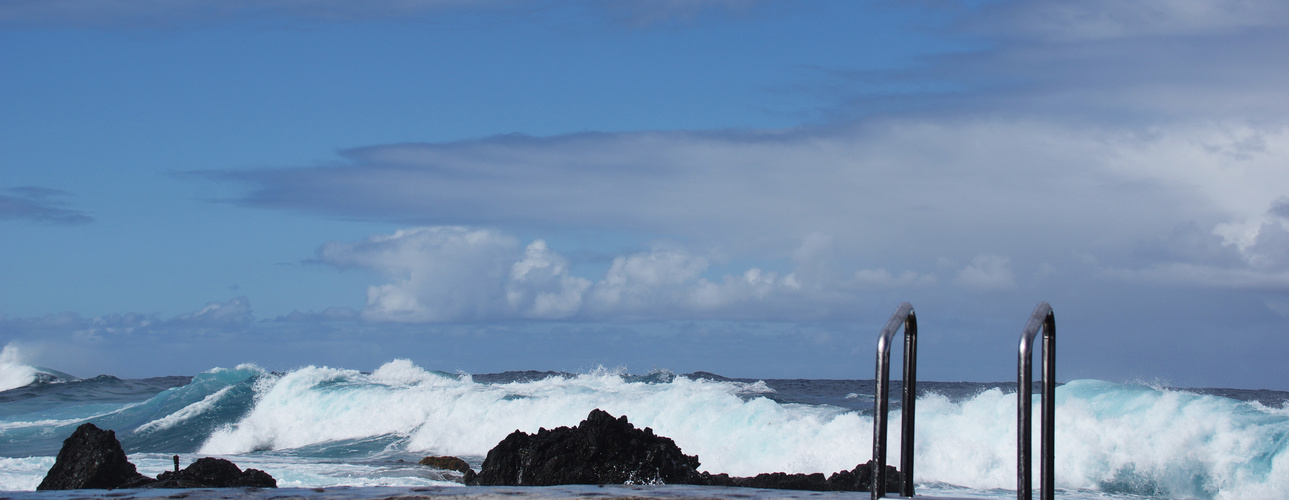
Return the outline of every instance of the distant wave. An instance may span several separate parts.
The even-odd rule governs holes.
[[[61,383],[80,379],[76,377],[62,372],[29,365],[24,362],[17,347],[12,344],[7,344],[0,352],[0,392],[23,387],[34,384]]]
[[[34,367],[21,363],[18,348],[8,343],[0,352],[0,391],[5,391],[26,386],[36,382],[38,370]]]

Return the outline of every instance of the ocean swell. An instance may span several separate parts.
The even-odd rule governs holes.
[[[201,445],[200,452],[231,454],[322,446],[326,443],[379,439],[386,445],[418,453],[480,457],[510,432],[577,424],[593,407],[629,417],[633,423],[674,439],[687,454],[698,454],[704,471],[749,475],[764,472],[834,472],[870,459],[872,417],[832,406],[776,403],[765,385],[674,376],[644,380],[605,370],[573,376],[495,384],[477,383],[471,377],[424,370],[401,359],[370,373],[313,366],[258,381],[254,407],[240,420],[217,430]],[[1070,382],[1057,389],[1057,483],[1060,488],[1125,494],[1221,498],[1253,496],[1289,488],[1286,445],[1289,434],[1289,410],[1183,391],[1087,380]],[[918,481],[953,484],[983,490],[1015,488],[1015,394],[992,388],[964,399],[930,393],[919,399],[916,453]],[[898,429],[892,429],[889,463],[898,463]]]
[[[473,376],[426,370],[407,360],[395,360],[370,373],[314,366],[274,374],[250,365],[207,371],[188,380],[124,381],[107,376],[30,389],[9,399],[0,415],[0,442],[7,457],[52,455],[74,426],[88,420],[115,430],[130,454],[194,453],[283,459],[300,467],[326,463],[398,468],[398,460],[431,454],[457,455],[478,463],[491,447],[512,432],[576,425],[595,407],[628,418],[635,425],[674,439],[685,453],[698,456],[705,471],[747,476],[768,471],[834,473],[870,459],[873,419],[858,405],[786,403],[816,398],[845,404],[857,385],[835,381],[744,381],[658,372],[640,377],[604,368],[583,374],[544,374],[534,377]],[[1289,409],[1282,398],[1270,404],[1181,390],[1079,379],[1057,388],[1056,487],[1110,497],[1277,498],[1289,489]],[[1016,395],[993,384],[925,384],[940,391],[922,394],[917,405],[916,473],[920,485],[956,485],[978,491],[1003,491],[1016,488]],[[899,411],[892,411],[888,463],[899,463]],[[354,478],[359,483],[391,478]],[[19,467],[12,459],[3,469]]]

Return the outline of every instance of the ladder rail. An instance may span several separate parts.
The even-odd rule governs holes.
[[[908,498],[914,496],[914,429],[916,381],[917,327],[916,316],[911,303],[903,302],[897,309],[881,332],[877,346],[876,381],[876,390],[874,406],[873,469],[871,491],[871,498],[875,500],[883,497],[886,492],[886,442],[888,425],[890,354],[891,341],[900,327],[905,327],[902,397],[901,452],[901,469],[904,476],[900,494]]]
[[[1051,305],[1040,301],[1029,319],[1021,335],[1019,346],[1018,377],[1018,433],[1017,496],[1019,500],[1028,500],[1032,498],[1032,414],[1033,378],[1032,361],[1035,337],[1041,330],[1043,334],[1042,347],[1041,425],[1040,448],[1040,500],[1050,500],[1054,499],[1054,439],[1055,417],[1055,320]]]

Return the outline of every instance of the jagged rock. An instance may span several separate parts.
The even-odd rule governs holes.
[[[113,431],[100,429],[91,423],[81,424],[64,442],[55,463],[36,490],[107,489],[142,486],[153,480],[138,473],[135,465],[129,462]]]
[[[101,430],[90,422],[77,428],[70,437],[65,440],[53,466],[37,489],[44,490],[143,488],[276,487],[276,480],[266,473],[256,469],[242,470],[228,460],[212,458],[201,458],[182,471],[162,473],[156,480],[138,473],[135,465],[128,461],[120,444],[112,430]]]
[[[616,419],[604,411],[595,409],[576,428],[560,427],[552,430],[540,429],[534,436],[517,430],[508,436],[488,453],[479,473],[467,477],[467,484],[483,485],[536,486],[567,484],[700,484],[702,477],[695,471],[699,465],[697,457],[684,455],[671,439],[654,435],[651,428],[635,429],[624,416]]]
[[[731,477],[727,474],[713,474],[703,473],[705,484],[715,486],[727,486],[770,489],[806,490],[817,491],[870,491],[872,480],[872,461],[857,465],[854,470],[836,472],[826,478],[822,473],[804,474],[789,474],[781,472],[765,473],[752,477]],[[887,465],[887,492],[898,492],[903,478],[894,466]]]
[[[828,490],[835,491],[871,491],[874,462],[871,460],[865,463],[857,465],[853,470],[834,473],[828,479]],[[886,491],[893,494],[899,492],[903,483],[903,477],[901,472],[891,465],[886,465]]]
[[[728,486],[754,488],[824,491],[829,491],[828,482],[822,473],[804,474],[789,474],[780,472],[765,473],[752,477],[731,477],[727,474],[705,475],[706,485],[717,486]]]
[[[439,469],[456,471],[465,474],[469,473],[471,469],[467,462],[457,457],[451,456],[428,456],[419,461],[419,464],[432,467]]]
[[[698,457],[684,455],[671,439],[654,435],[651,429],[637,430],[624,417],[616,418],[596,408],[577,428],[561,427],[551,430],[541,429],[534,436],[516,430],[488,453],[479,473],[465,472],[465,483],[469,485],[539,486],[565,484],[681,484],[823,491],[870,491],[873,474],[873,461],[859,464],[852,470],[844,470],[827,477],[822,473],[806,474],[766,473],[751,477],[732,477],[727,474],[698,473]],[[887,492],[899,492],[903,476],[893,466],[887,465]]]
[[[256,469],[242,470],[232,462],[224,459],[206,457],[198,460],[178,472],[168,471],[159,475],[155,483],[147,484],[148,488],[205,488],[248,487],[277,488],[276,480],[266,472]]]

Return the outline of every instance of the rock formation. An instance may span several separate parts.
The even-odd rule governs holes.
[[[256,469],[242,470],[232,462],[224,459],[206,457],[198,460],[178,472],[167,471],[158,476],[156,482],[145,486],[151,488],[210,488],[243,487],[277,488],[276,480],[266,472]]]
[[[731,477],[726,474],[711,475],[704,473],[708,485],[774,489],[825,491],[871,491],[873,464],[872,460],[858,465],[852,470],[845,470],[834,473],[826,478],[823,473],[803,474],[789,474],[781,472],[765,473],[752,477]],[[887,465],[887,492],[893,493],[898,492],[902,482],[902,475],[893,466]]]
[[[55,463],[36,490],[107,489],[142,486],[153,480],[138,473],[135,465],[129,462],[113,430],[101,430],[90,422],[78,427],[64,442]]]
[[[444,470],[448,470],[460,472],[467,475],[471,469],[467,462],[457,457],[449,456],[428,456],[419,461],[418,464]]]
[[[155,480],[138,473],[135,465],[129,462],[113,431],[100,429],[90,422],[80,426],[64,443],[55,463],[36,490],[150,488],[271,487],[276,487],[276,480],[266,473],[255,469],[240,470],[235,464],[223,459],[203,458],[181,471],[163,473]]]
[[[488,453],[479,473],[466,472],[465,482],[470,485],[538,486],[568,484],[682,484],[824,491],[870,491],[873,461],[825,477],[822,473],[808,474],[765,473],[752,477],[731,477],[727,474],[698,473],[699,457],[684,455],[671,439],[655,435],[651,428],[637,429],[623,416],[616,419],[604,411],[595,409],[576,428],[562,427],[551,430],[541,429],[532,435],[517,430],[508,436]],[[897,492],[902,482],[901,475],[894,467],[887,465],[887,492]]]
[[[488,453],[479,473],[467,477],[467,484],[484,485],[536,486],[566,484],[701,484],[702,476],[696,470],[699,465],[697,457],[684,455],[671,439],[654,435],[652,429],[636,429],[624,416],[617,419],[596,408],[576,428],[560,427],[552,430],[540,429],[534,436],[515,430]]]

